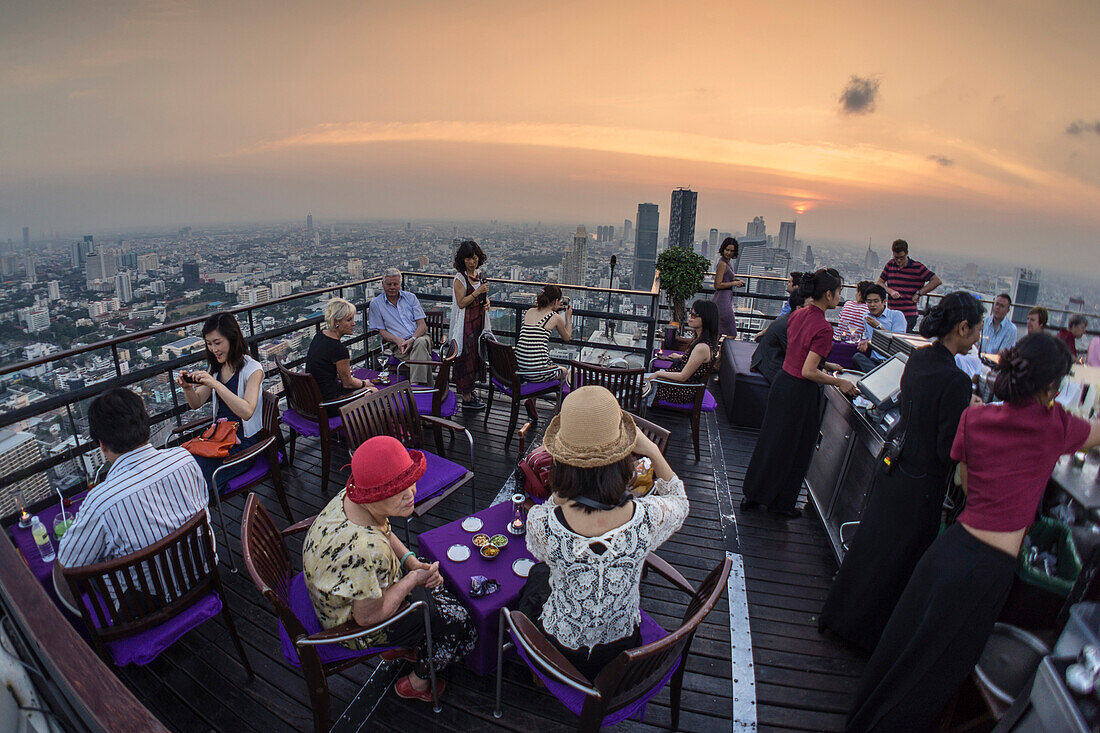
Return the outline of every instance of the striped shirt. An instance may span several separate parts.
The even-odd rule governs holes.
[[[868,313],[868,306],[864,303],[860,303],[853,299],[845,302],[841,310],[839,325],[836,329],[837,335],[842,338],[857,338],[863,334],[865,323],[864,318]]]
[[[92,489],[82,504],[73,524],[63,536],[57,554],[58,561],[65,567],[78,567],[124,556],[148,547],[179,528],[198,512],[206,509],[209,499],[206,483],[195,459],[182,447],[160,450],[146,444],[118,457],[112,465],[105,480]]]
[[[900,298],[888,297],[888,307],[898,311],[907,316],[917,316],[917,303],[912,299],[923,285],[933,279],[936,275],[923,264],[909,257],[906,266],[899,268],[893,259],[889,260],[881,273],[880,278],[892,289],[897,291],[901,294]]]
[[[559,369],[550,361],[549,352],[550,331],[544,328],[555,313],[551,312],[532,325],[522,321],[515,348],[518,374],[527,381],[548,381],[557,377]]]

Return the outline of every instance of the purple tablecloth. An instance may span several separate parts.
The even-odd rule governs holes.
[[[438,561],[447,586],[469,611],[478,633],[477,645],[466,658],[466,665],[478,675],[487,675],[495,670],[500,608],[515,606],[526,579],[518,576],[512,571],[512,563],[519,558],[532,558],[526,548],[525,536],[517,536],[506,533],[506,525],[511,520],[512,506],[509,500],[472,515],[482,519],[484,526],[477,532],[468,532],[461,527],[461,519],[419,535],[419,553],[430,562]],[[476,533],[505,534],[510,542],[494,560],[485,560],[471,542]],[[500,590],[481,598],[470,598],[470,578],[474,575],[482,575],[500,582]],[[471,548],[471,558],[462,562],[453,562],[447,558],[447,549],[454,544],[462,544]]]
[[[23,529],[16,524],[11,527],[11,534],[13,542],[22,554],[32,572],[54,601],[61,608],[66,608],[60,602],[57,596],[52,578],[53,563],[46,563],[42,561],[30,528]],[[56,553],[59,543],[53,535],[53,520],[61,512],[61,507],[55,503],[42,510],[37,515],[48,531]],[[72,505],[65,508],[68,515],[74,516],[86,494],[86,491],[72,498]]]
[[[847,342],[838,342],[834,341],[834,344],[827,361],[834,363],[846,369],[851,369],[855,367],[852,358],[856,352],[856,344]]]
[[[408,372],[403,369],[400,376],[395,369],[391,371],[385,384],[378,381],[379,371],[365,368],[356,368],[352,373],[356,378],[370,381],[377,386],[382,387],[391,386],[400,381],[408,381]]]

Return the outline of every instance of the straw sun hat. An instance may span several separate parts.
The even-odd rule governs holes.
[[[610,391],[600,386],[585,386],[573,391],[564,399],[560,413],[551,420],[544,437],[544,446],[554,459],[568,465],[581,468],[599,467],[616,463],[630,454],[635,442],[637,428],[631,416],[623,411]]]

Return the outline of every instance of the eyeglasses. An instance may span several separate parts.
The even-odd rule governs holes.
[[[690,310],[688,314],[688,317],[699,317],[699,315],[696,311],[692,310]]]

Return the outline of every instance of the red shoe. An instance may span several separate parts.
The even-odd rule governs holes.
[[[430,687],[421,691],[417,691],[413,687],[407,675],[400,678],[395,685],[395,691],[398,696],[405,699],[413,699],[432,704],[433,700]],[[443,680],[437,680],[437,696],[441,697],[445,688],[445,684]]]
[[[401,660],[413,663],[417,662],[417,655],[415,650],[398,648],[381,652],[380,656],[383,660],[390,661]]]

